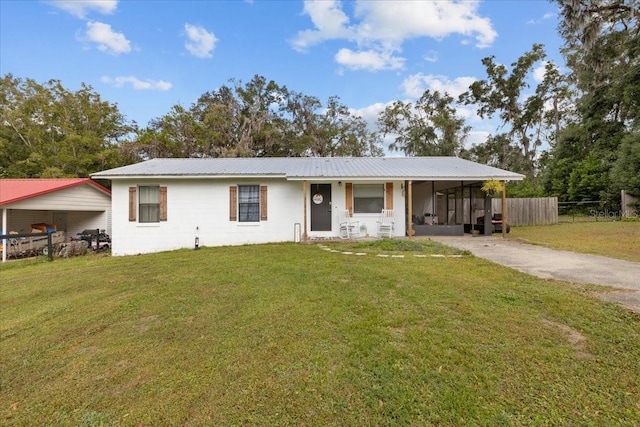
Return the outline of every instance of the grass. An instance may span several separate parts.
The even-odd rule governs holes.
[[[631,261],[640,262],[640,222],[619,222],[585,222],[565,223],[549,226],[512,227],[509,237],[524,240],[528,242],[552,248],[590,254],[601,255]]]
[[[363,257],[323,251],[315,245],[280,244],[188,250],[129,257],[86,257],[48,262],[29,261],[0,266],[0,367],[0,424],[21,426],[280,425],[416,425],[640,425],[640,317],[589,295],[587,290],[552,281],[542,281],[470,256],[439,258],[379,258],[374,255],[388,242],[372,243]]]
[[[470,251],[462,251],[445,245],[441,243],[424,238],[404,239],[400,237],[395,239],[381,239],[363,241],[329,242],[326,246],[331,249],[343,251],[353,251],[361,253],[376,254],[397,254],[410,253],[418,255],[471,255]]]

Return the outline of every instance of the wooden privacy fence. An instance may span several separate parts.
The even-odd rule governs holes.
[[[635,206],[634,204],[640,202],[640,196],[636,195],[635,196],[626,192],[625,190],[621,190],[621,216],[637,216],[640,212],[636,212]]]
[[[557,197],[549,197],[547,198],[507,198],[507,220],[510,225],[515,226],[546,225],[558,224],[558,202]],[[494,214],[502,212],[502,203],[500,198],[494,198],[492,201],[492,210]]]

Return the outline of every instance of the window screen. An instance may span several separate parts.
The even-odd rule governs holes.
[[[239,222],[259,222],[260,218],[260,191],[258,185],[238,185],[238,204]]]
[[[160,204],[160,190],[159,186],[139,186],[139,221],[142,223],[159,222]]]
[[[384,207],[384,184],[353,184],[353,191],[354,213],[380,213]]]

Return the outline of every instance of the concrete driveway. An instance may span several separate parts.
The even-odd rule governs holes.
[[[601,285],[616,288],[610,292],[598,292],[598,296],[607,301],[620,303],[626,307],[640,313],[640,263],[619,260],[602,256],[591,255],[551,249],[540,246],[525,244],[520,242],[499,237],[442,237],[438,236],[431,239],[456,248],[468,250],[476,256],[520,271],[540,278],[561,280],[580,283]]]

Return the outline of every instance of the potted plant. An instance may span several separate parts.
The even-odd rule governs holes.
[[[481,188],[481,190],[487,194],[488,196],[492,198],[499,194],[503,193],[505,189],[505,184],[503,181],[492,179],[484,182]],[[494,217],[491,217],[492,225],[494,221]]]
[[[504,186],[503,182],[495,179],[491,179],[493,180],[488,180],[484,182],[481,188],[483,192],[492,197],[497,194],[502,192],[504,190]]]

